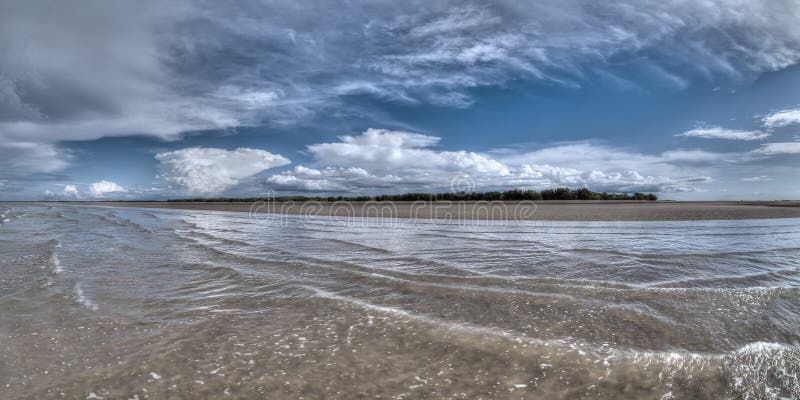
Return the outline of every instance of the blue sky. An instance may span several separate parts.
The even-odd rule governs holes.
[[[567,186],[617,192],[648,191],[670,199],[800,199],[800,65],[800,1],[719,0],[706,2],[622,1],[602,3],[583,1],[493,2],[343,2],[313,3],[250,1],[233,3],[193,1],[151,2],[81,1],[70,5],[37,1],[0,4],[0,199],[149,199],[303,193],[344,195],[448,190],[455,186],[478,190]]]

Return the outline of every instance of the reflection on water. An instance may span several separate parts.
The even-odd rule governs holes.
[[[254,223],[244,213],[0,204],[0,398],[203,398],[358,398],[775,398],[800,396],[800,223],[797,219],[683,222],[519,222],[486,224],[426,221],[384,223],[364,218],[355,224],[323,217],[283,217],[280,224]]]

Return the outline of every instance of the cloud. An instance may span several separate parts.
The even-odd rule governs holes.
[[[49,173],[57,171],[67,166],[70,158],[69,153],[53,145],[33,142],[22,140],[20,141],[8,141],[4,142],[0,141],[0,177],[5,178],[15,178],[26,174]],[[2,139],[2,130],[0,130],[0,139]]]
[[[301,166],[297,166],[293,170],[271,176],[266,181],[271,189],[307,192],[344,192],[362,190],[391,189],[401,185],[411,183],[395,175],[386,175],[378,176],[370,173],[362,168],[351,167],[347,168],[339,167],[327,167],[323,169],[314,169]]]
[[[281,120],[306,115],[329,106],[341,107],[342,96],[361,94],[397,102],[437,104],[454,107],[466,107],[474,101],[470,89],[522,79],[576,87],[599,77],[627,81],[632,68],[641,78],[634,84],[684,88],[696,80],[743,80],[786,67],[800,61],[800,29],[795,25],[800,13],[791,1],[773,4],[756,1],[720,0],[705,2],[623,1],[586,4],[581,1],[547,0],[525,5],[512,1],[499,1],[488,4],[475,1],[377,2],[366,8],[358,4],[340,4],[336,9],[265,3],[245,2],[236,7],[211,2],[190,11],[176,34],[183,39],[175,45],[186,63],[199,67],[194,73],[221,83],[232,108],[248,110],[248,118],[254,117],[252,103],[269,105],[255,114]]]
[[[112,193],[123,193],[127,191],[125,188],[113,182],[105,180],[102,180],[97,182],[92,183],[89,187],[89,194],[93,197],[100,198],[98,197],[103,197],[107,194]],[[71,185],[67,185],[64,189],[64,194],[68,194],[68,187]],[[69,192],[71,193],[75,187],[71,186]],[[77,190],[74,190],[75,194],[77,194]]]
[[[160,153],[155,156],[160,166],[160,177],[164,180],[179,186],[188,193],[197,194],[212,194],[221,192],[264,170],[289,164],[289,160],[281,155],[273,154],[263,150],[247,148],[238,148],[234,150],[228,150],[217,148],[192,147],[175,151]]]
[[[768,143],[763,145],[758,149],[754,150],[755,153],[766,154],[770,155],[785,154],[800,154],[800,142],[778,142],[776,143]]]
[[[402,2],[379,0],[366,6],[356,1],[329,7],[278,2],[243,1],[236,4],[200,0],[127,2],[90,0],[74,3],[34,0],[4,4],[0,13],[0,156],[0,175],[4,178],[63,170],[72,161],[62,142],[141,134],[172,140],[189,131],[226,129],[252,125],[305,123],[330,112],[367,114],[364,103],[350,100],[360,96],[399,103],[465,107],[473,103],[476,89],[525,81],[575,88],[602,79],[640,85],[682,89],[698,81],[743,81],[796,64],[800,58],[800,9],[793,0],[711,0],[702,2],[639,0],[588,3],[580,0],[546,0],[528,3],[506,0],[492,2],[435,0]],[[496,173],[500,166],[479,155],[467,151],[438,154],[436,170],[464,169]],[[425,154],[427,146],[405,148],[403,154]],[[771,119],[774,127],[790,120]]]
[[[758,182],[769,181],[773,179],[771,177],[762,175],[763,176],[744,177],[740,179],[741,181],[750,182]]]
[[[428,171],[432,170],[454,172],[508,174],[508,169],[503,164],[476,153],[464,151],[436,151],[429,149],[439,142],[441,138],[414,133],[376,129],[369,129],[359,136],[340,136],[341,142],[316,144],[307,147],[317,164],[364,168],[388,173],[394,171]]]
[[[181,132],[223,128],[237,125],[237,119],[217,104],[181,88],[180,77],[170,65],[179,62],[162,33],[186,10],[175,4],[167,6],[146,0],[135,5],[117,1],[87,0],[72,5],[35,0],[4,5],[0,14],[0,80],[0,156],[16,175],[54,171],[64,168],[70,160],[57,147],[61,141],[98,139],[102,137],[143,134],[176,139]]]
[[[773,113],[762,118],[762,122],[765,127],[769,129],[773,129],[795,124],[800,124],[800,109],[788,109]]]
[[[62,192],[64,196],[75,197],[79,196],[79,192],[76,186],[74,185],[64,185],[63,191]]]
[[[415,190],[448,191],[453,177],[463,180],[476,190],[488,190],[522,187],[546,188],[560,186],[578,187],[587,186],[595,190],[674,192],[693,190],[695,184],[710,182],[709,177],[697,177],[697,168],[685,169],[671,163],[678,158],[677,154],[653,156],[628,152],[615,148],[584,143],[563,144],[528,152],[498,151],[498,158],[473,152],[434,150],[441,138],[409,132],[369,129],[360,135],[341,136],[340,142],[315,144],[307,147],[316,167],[297,166],[292,170],[270,176],[263,182],[271,189],[287,191],[338,192],[411,191]],[[722,157],[703,153],[707,158],[698,162],[719,161]],[[684,158],[693,153],[686,151]]]
[[[676,150],[671,150],[663,152],[660,156],[666,161],[676,163],[696,164],[725,162],[723,163],[735,163],[744,161],[752,158],[746,153],[735,153],[731,152],[727,153],[713,152],[697,149],[685,150],[687,149],[680,149]]]
[[[749,141],[763,139],[769,137],[771,134],[760,131],[752,131],[734,130],[717,127],[713,127],[709,128],[699,128],[688,131],[675,136],[694,137],[716,139],[739,140]]]

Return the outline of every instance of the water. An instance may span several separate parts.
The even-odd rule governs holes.
[[[352,220],[289,216],[253,221],[244,213],[0,203],[0,398],[343,398],[470,398],[632,398],[800,398],[800,223],[799,219],[671,222],[467,222]]]

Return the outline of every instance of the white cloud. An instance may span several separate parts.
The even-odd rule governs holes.
[[[753,151],[757,153],[773,155],[778,154],[800,154],[800,142],[779,142],[775,143],[768,143],[763,145],[758,149]]]
[[[711,127],[709,128],[699,128],[687,131],[675,136],[695,137],[715,139],[742,140],[749,141],[763,139],[770,136],[770,133],[759,131],[753,131],[735,130],[718,127]]]
[[[60,170],[68,165],[69,154],[53,145],[21,140],[23,141],[0,141],[0,177],[13,177],[26,174],[37,173],[49,173]],[[0,140],[4,137],[0,133]]]
[[[693,190],[695,184],[709,182],[710,178],[697,176],[698,168],[684,169],[672,163],[677,159],[701,158],[695,162],[717,162],[722,158],[712,153],[693,151],[676,152],[668,155],[654,156],[629,152],[615,148],[584,143],[564,144],[529,152],[499,151],[496,158],[472,152],[434,150],[433,146],[439,143],[439,138],[415,133],[370,129],[358,136],[342,136],[340,142],[309,145],[308,149],[319,168],[299,167],[267,178],[265,183],[275,190],[329,192],[362,192],[366,189],[385,189],[393,191],[426,190],[439,191],[448,190],[452,178],[458,176],[468,181],[477,190],[519,187],[534,187],[538,189],[560,186],[578,187],[587,186],[595,190],[672,192]]]
[[[416,171],[463,172],[480,174],[489,173],[504,175],[509,173],[507,167],[499,162],[473,152],[459,151],[435,151],[430,148],[438,143],[441,138],[414,133],[376,129],[370,129],[357,136],[341,136],[341,142],[316,144],[308,146],[308,150],[313,156],[316,164],[364,168],[373,171],[382,171],[386,173],[401,171],[411,172]]]
[[[79,196],[79,192],[76,186],[74,185],[64,185],[63,192],[62,190],[63,195],[72,197],[76,197]]]
[[[97,182],[92,183],[89,187],[89,194],[93,197],[103,197],[107,194],[112,193],[123,193],[127,191],[125,188],[113,182],[105,180],[102,180]],[[67,194],[69,185],[66,185],[63,193]],[[70,188],[69,192],[71,193],[74,186]],[[74,191],[77,195],[77,190]]]
[[[769,181],[773,179],[768,176],[763,175],[761,176],[745,177],[741,178],[742,181],[749,182],[758,182]]]
[[[289,160],[283,156],[258,149],[242,148],[231,150],[216,148],[191,147],[179,150],[157,154],[156,158],[160,164],[160,177],[168,182],[176,184],[188,193],[199,194],[212,194],[221,192],[264,170],[289,164]]]
[[[800,109],[788,109],[773,113],[762,118],[763,125],[769,129],[778,128],[794,124],[800,124]]]
[[[725,162],[741,162],[750,158],[747,153],[727,153],[713,152],[697,149],[691,149],[689,150],[683,149],[671,150],[663,152],[661,156],[665,160],[671,162],[675,162],[695,164]]]
[[[308,192],[340,192],[355,191],[361,189],[373,190],[382,188],[387,189],[412,184],[411,179],[404,179],[395,175],[386,175],[378,176],[371,173],[362,168],[350,167],[328,167],[321,169],[315,169],[297,165],[293,170],[271,176],[266,181],[272,189]],[[424,184],[429,183],[417,181],[416,183]]]

